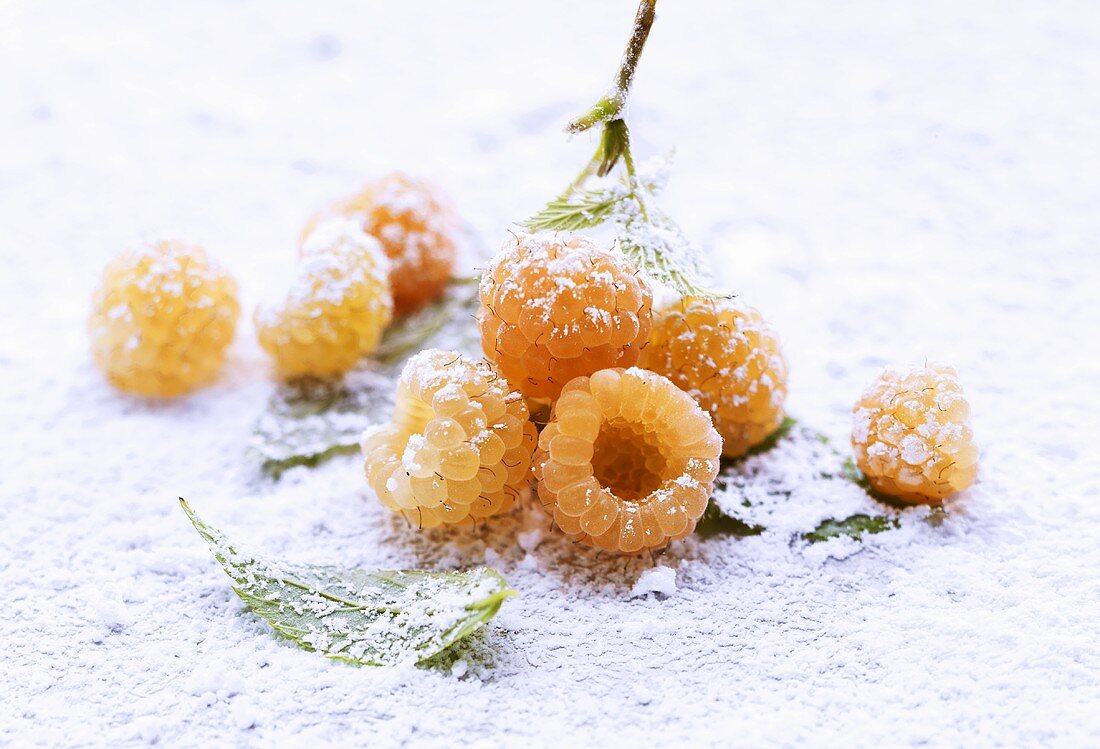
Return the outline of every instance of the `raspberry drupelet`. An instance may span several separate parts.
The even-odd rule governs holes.
[[[971,485],[977,475],[979,452],[968,423],[970,411],[955,370],[947,366],[934,364],[910,369],[888,368],[864,392],[853,408],[854,420],[852,443],[857,463],[875,490],[891,497],[910,503],[934,503]]]
[[[650,331],[652,289],[628,259],[619,252],[603,249],[581,236],[522,235],[505,244],[483,275],[479,291],[482,306],[478,316],[484,353],[516,388],[532,399],[554,400],[569,380],[607,368],[633,366]]]
[[[383,504],[422,528],[467,522],[507,512],[530,484],[531,458],[537,437],[524,400],[486,361],[475,361],[454,351],[427,349],[409,359],[398,381],[392,424],[367,430],[362,441],[367,480]]]
[[[311,219],[303,231],[303,240],[325,217],[344,216],[357,220],[365,232],[377,238],[391,262],[390,281],[396,313],[402,314],[413,311],[440,295],[452,276],[457,254],[457,239],[460,229],[457,213],[449,198],[440,188],[425,180],[413,178],[401,172],[392,172],[368,184],[359,192],[334,204]]]
[[[299,260],[298,276],[280,305],[256,309],[255,321],[259,342],[273,358],[277,374],[286,379],[308,376],[326,378],[339,376],[353,368],[362,357],[375,349],[392,315],[392,299],[387,278],[389,264],[377,240],[363,232],[356,223],[345,219],[333,219],[318,225],[305,242]]]
[[[719,467],[721,440],[710,419],[690,397],[661,375],[637,368],[602,370],[570,381],[553,407],[550,423],[542,430],[534,461],[540,501],[559,527],[574,540],[606,550],[628,553],[661,547],[692,532],[706,508]]]
[[[233,338],[239,313],[236,282],[200,247],[176,241],[163,241],[145,245],[140,250],[122,255],[109,263],[93,296],[92,310],[88,323],[94,362],[120,390],[144,396],[169,397],[184,394],[212,381],[224,362],[226,350]]]
[[[640,365],[667,377],[690,394],[711,417],[723,441],[723,455],[736,458],[767,438],[783,421],[788,369],[776,334],[756,309],[733,299],[686,297],[655,313],[649,340],[641,352]]]

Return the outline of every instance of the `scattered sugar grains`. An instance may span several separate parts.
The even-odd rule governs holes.
[[[236,282],[201,247],[177,241],[162,241],[144,245],[137,251],[126,253],[109,263],[95,292],[88,324],[94,362],[117,388],[137,395],[167,397],[184,394],[212,381],[223,364],[226,349],[233,338],[239,313]]]
[[[630,553],[657,548],[691,533],[706,507],[719,466],[721,439],[708,417],[688,395],[663,376],[639,368],[603,370],[569,382],[552,410],[551,420],[541,434],[534,465],[540,502],[570,538],[602,549]]]
[[[384,505],[420,527],[462,523],[507,512],[529,485],[532,453],[537,436],[524,400],[488,362],[472,360],[454,351],[427,349],[410,358],[398,381],[392,424],[368,430],[361,439],[368,482]]]
[[[736,458],[765,439],[780,425],[784,415],[783,406],[787,391],[787,362],[781,350],[778,337],[757,310],[736,300],[686,297],[656,312],[648,343],[642,350],[639,364],[667,377],[690,394],[712,417],[716,428],[723,440],[723,455]]]
[[[273,358],[278,375],[288,379],[302,376],[333,377],[347,372],[365,355],[374,350],[392,316],[393,304],[387,278],[389,263],[377,240],[363,232],[356,222],[338,218],[318,224],[302,246],[297,279],[279,305],[257,308],[255,322],[260,343]]]
[[[649,285],[622,253],[600,248],[582,236],[521,235],[506,243],[484,274],[480,287],[481,308],[478,316],[484,353],[511,383],[528,397],[553,400],[569,380],[607,368],[630,366],[637,362],[639,349],[649,335],[652,295]]]
[[[972,485],[977,473],[979,453],[969,423],[969,408],[954,368],[935,364],[909,369],[887,368],[862,395],[853,408],[854,420],[852,443],[858,465],[876,491],[911,503],[935,502]]]
[[[448,196],[433,183],[394,171],[367,185],[359,192],[334,204],[311,219],[303,231],[303,243],[316,226],[327,217],[345,216],[358,222],[364,231],[379,240],[386,255],[391,260],[390,279],[395,311],[400,314],[412,311],[439,296],[452,276],[457,254],[457,237],[460,226],[457,214]]]

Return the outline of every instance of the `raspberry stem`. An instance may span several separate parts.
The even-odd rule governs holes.
[[[629,130],[622,116],[634,77],[637,65],[655,19],[656,0],[641,0],[636,15],[632,33],[609,91],[602,97],[584,114],[571,121],[566,127],[567,132],[573,134],[583,132],[599,124],[603,125],[599,146],[590,161],[566,191],[567,196],[586,182],[593,174],[602,178],[610,173],[621,157],[625,162],[630,189],[637,193],[637,179],[630,145]],[[640,199],[639,206],[644,218],[646,211]]]
[[[641,0],[634,22],[633,30],[610,90],[585,113],[571,121],[565,129],[570,133],[580,133],[600,124],[605,124],[621,119],[620,114],[626,103],[633,80],[637,64],[655,19],[656,0]]]
[[[639,176],[631,150],[630,135],[624,112],[637,65],[655,19],[656,0],[640,0],[631,36],[610,89],[585,113],[569,122],[565,129],[569,133],[580,133],[601,125],[599,142],[595,152],[572,182],[543,209],[521,224],[530,231],[570,231],[596,227],[609,221],[616,224],[619,249],[654,279],[683,293],[698,296],[715,296],[694,279],[698,269],[693,259],[694,250],[677,225],[658,209],[653,199],[664,179],[646,180]],[[608,177],[621,159],[624,165],[623,190],[619,185],[581,192],[591,179]]]

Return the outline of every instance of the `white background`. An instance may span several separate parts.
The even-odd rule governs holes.
[[[808,554],[776,537],[678,544],[660,560],[678,571],[673,596],[630,599],[629,589],[650,560],[608,563],[535,531],[544,521],[528,512],[475,536],[422,537],[388,517],[368,494],[355,457],[265,483],[243,454],[252,423],[272,388],[246,312],[223,379],[213,389],[169,405],[146,405],[114,393],[91,366],[83,327],[91,289],[106,260],[143,237],[177,236],[202,243],[239,278],[246,311],[291,268],[298,229],[315,208],[393,167],[429,176],[445,186],[489,246],[570,180],[595,145],[587,136],[567,141],[560,126],[598,96],[617,62],[634,10],[631,2],[43,3],[0,1],[0,574],[5,642],[0,651],[0,743],[345,744],[562,742],[773,745],[994,744],[1083,746],[1100,742],[1100,658],[1097,351],[1100,214],[1100,10],[1094,2],[664,1],[638,76],[630,117],[640,157],[678,148],[666,207],[712,255],[725,285],[762,309],[781,332],[792,368],[790,411],[844,443],[851,402],[881,364],[944,360],[960,368],[983,451],[982,483],[957,502],[941,531],[899,531],[842,560]],[[280,557],[366,566],[452,567],[491,562],[524,594],[507,604],[466,669],[385,671],[344,667],[278,642],[241,606],[175,505],[182,494],[214,523]]]

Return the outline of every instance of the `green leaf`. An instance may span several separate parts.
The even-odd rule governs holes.
[[[233,582],[233,589],[252,611],[269,623],[277,633],[306,650],[319,652],[331,658],[359,665],[386,666],[409,662],[419,663],[437,655],[490,620],[498,612],[504,600],[516,594],[498,572],[484,567],[464,572],[429,572],[416,570],[372,571],[313,565],[284,565],[266,561],[238,549],[219,531],[207,525],[181,497],[181,507]]]
[[[875,500],[890,507],[904,508],[908,506],[897,499],[884,494],[875,489],[866,476],[860,469],[852,457],[848,456],[844,460],[839,476],[856,484]]]
[[[696,526],[695,531],[699,536],[705,539],[720,536],[736,536],[743,537],[759,535],[765,530],[763,526],[751,524],[727,514],[711,499],[708,503],[706,510]]]
[[[479,307],[478,285],[480,278],[454,278],[439,299],[414,312],[396,318],[386,330],[379,346],[369,360],[380,368],[390,370],[395,378],[408,358],[431,345],[433,341],[445,341],[446,348],[458,350],[478,357],[482,355],[477,327],[472,319]]]
[[[576,231],[597,227],[606,221],[623,196],[621,191],[613,189],[599,190],[586,189],[574,191],[558,197],[551,201],[541,210],[519,224],[525,229],[532,232],[546,231],[551,232],[561,232]]]
[[[721,471],[715,482],[716,488],[720,491],[738,490],[743,489],[742,483],[743,479],[738,473],[737,466],[748,457],[765,453],[775,447],[782,440],[789,437],[798,420],[786,415],[778,427],[762,442],[752,448],[743,456],[734,459],[722,458],[721,463]],[[744,537],[761,534],[765,530],[763,526],[745,521],[727,513],[712,498],[708,503],[706,510],[696,527],[696,532],[703,538],[731,535]],[[783,490],[776,490],[776,494],[785,494]],[[748,506],[748,500],[742,500],[744,505]]]
[[[697,527],[704,538],[715,535],[754,535],[766,529],[753,522],[754,517],[779,517],[778,512],[789,504],[795,512],[806,480],[829,482],[839,491],[848,491],[843,483],[850,481],[859,486],[869,499],[880,499],[850,457],[846,458],[830,444],[827,436],[787,416],[770,437],[740,458],[722,460],[720,473],[715,482],[715,494]],[[819,514],[809,522],[818,524],[811,530],[792,530],[795,536],[816,543],[842,536],[859,539],[866,534],[875,534],[900,527],[900,517],[877,514],[872,508],[840,520]],[[789,467],[792,461],[805,466],[803,477],[792,477]],[[770,453],[779,443],[788,443],[791,447],[780,456]],[[934,525],[942,522],[944,513],[930,513],[928,522]],[[743,517],[738,517],[742,508],[755,508]]]
[[[477,279],[453,279],[440,299],[413,313],[397,318],[388,328],[378,349],[364,364],[364,368],[351,373],[343,380],[332,382],[305,380],[280,385],[269,399],[266,409],[254,425],[251,449],[260,461],[262,471],[275,478],[294,466],[315,466],[336,455],[355,453],[363,429],[389,418],[396,381],[407,358],[436,342],[449,348],[480,356],[480,338],[471,318],[478,306]]]
[[[337,383],[307,380],[279,386],[271,397],[265,410],[254,426],[251,450],[260,458],[262,471],[276,478],[293,466],[314,466],[336,455],[356,452],[361,433],[366,427],[387,417],[393,404],[393,383],[389,378],[370,373],[364,373]]]
[[[757,455],[768,452],[783,440],[791,437],[791,431],[799,420],[786,416],[769,436],[746,453],[735,458],[722,458],[722,467],[715,481],[715,486],[719,492],[744,491],[744,477],[738,473],[738,466],[752,455]],[[715,536],[758,536],[764,531],[764,527],[741,519],[727,513],[712,497],[707,504],[702,517],[695,527],[695,532],[703,538],[711,538]],[[773,494],[791,496],[782,489],[774,489]],[[748,507],[748,499],[741,499],[742,504]]]
[[[618,246],[641,270],[658,282],[686,296],[713,297],[722,296],[705,288],[700,280],[694,250],[678,226],[670,219],[652,206],[643,214],[642,203],[638,202],[635,206],[612,217],[619,224]]]
[[[803,534],[803,538],[812,543],[816,543],[843,536],[858,540],[865,534],[875,534],[898,528],[900,523],[897,519],[880,516],[874,516],[858,513],[841,520],[829,519],[823,521],[812,531]]]
[[[779,426],[764,440],[753,447],[746,453],[746,457],[760,454],[772,449],[782,440],[790,435],[793,428],[798,422],[795,418],[788,416],[784,416]]]

